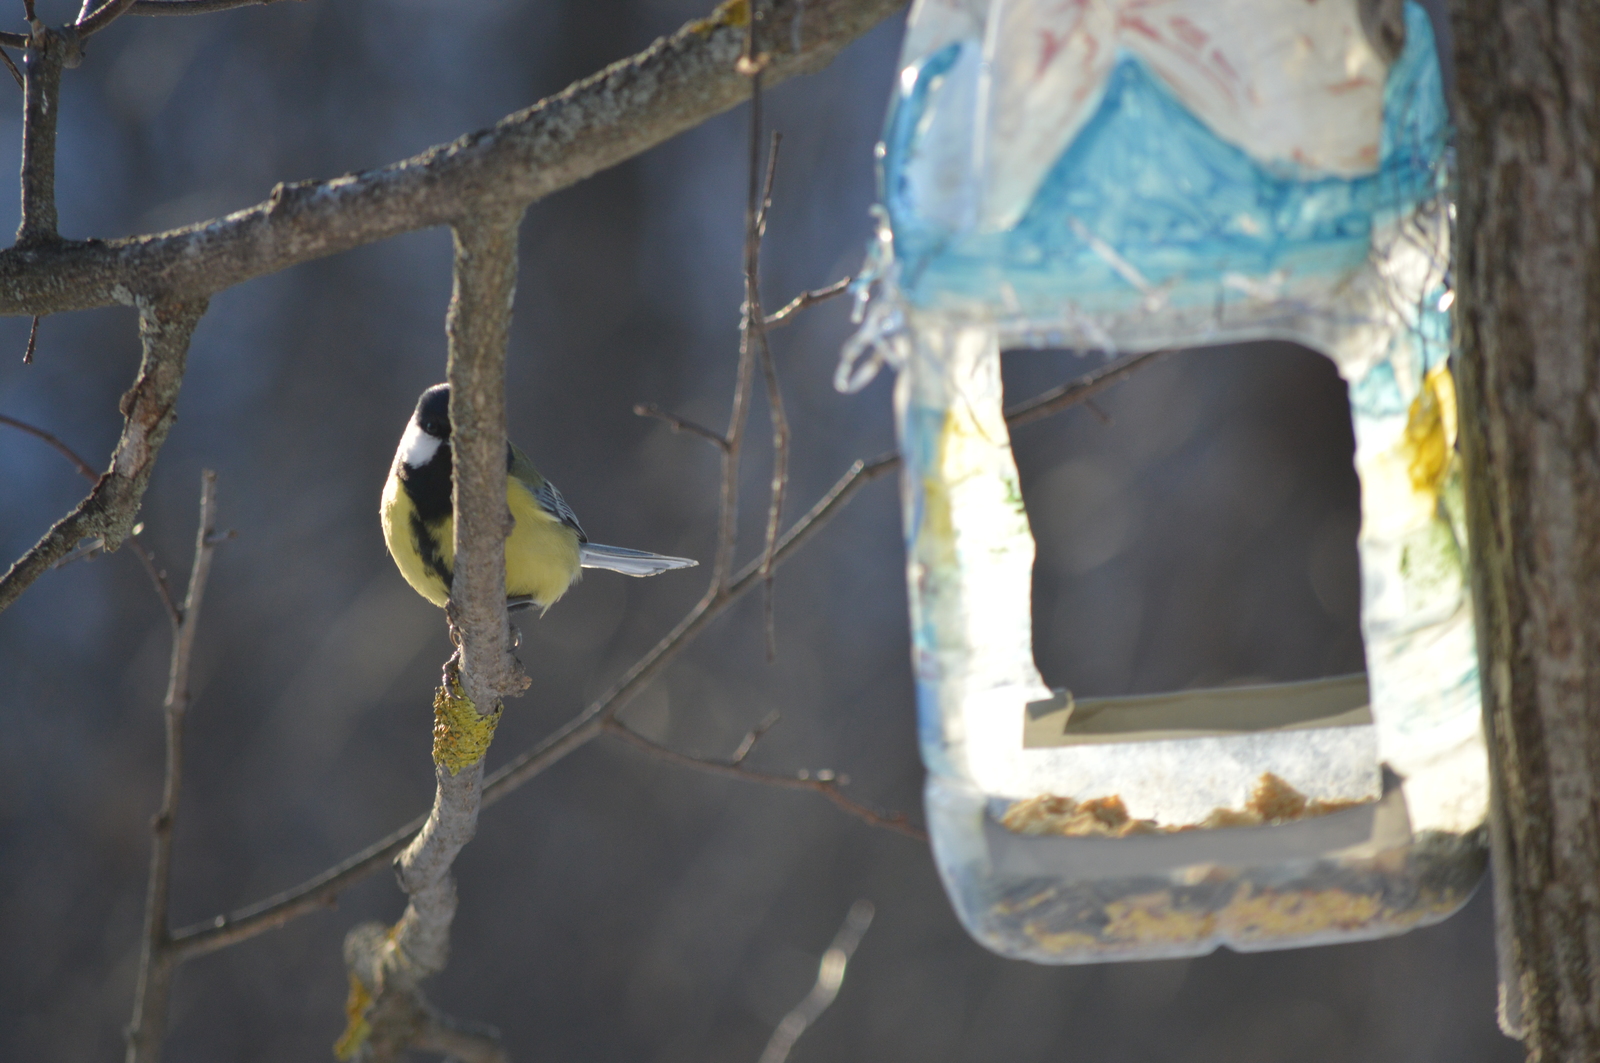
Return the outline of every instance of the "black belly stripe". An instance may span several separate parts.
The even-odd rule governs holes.
[[[412,503],[413,511],[410,517],[410,531],[424,569],[441,580],[447,589],[451,586],[453,573],[444,561],[441,547],[429,530],[452,515],[452,458],[450,444],[446,441],[437,448],[431,460],[422,466],[415,468],[402,465],[398,471],[402,486]]]
[[[424,569],[441,580],[447,589],[452,587],[453,573],[445,564],[436,538],[429,533],[426,524],[414,510],[410,517],[411,532],[413,540]]]

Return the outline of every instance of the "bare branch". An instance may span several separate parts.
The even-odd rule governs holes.
[[[637,416],[654,418],[665,422],[674,433],[683,432],[699,436],[725,452],[728,447],[727,439],[708,428],[666,412],[654,404],[636,404],[633,411]]]
[[[105,28],[128,11],[135,0],[107,0],[104,4],[91,14],[79,18],[74,26],[80,38],[86,38]]]
[[[205,299],[189,302],[165,302],[141,307],[140,328],[143,351],[139,375],[120,403],[126,421],[109,470],[98,478],[94,490],[70,513],[62,519],[0,579],[0,610],[4,610],[41,574],[85,538],[103,537],[107,551],[115,551],[128,536],[134,523],[157,456],[171,426],[192,333],[206,307]]]
[[[776,650],[772,556],[776,546],[787,485],[790,433],[773,356],[765,331],[765,315],[760,298],[760,250],[770,206],[781,136],[774,132],[768,152],[764,183],[759,192],[756,184],[760,161],[761,109],[758,72],[753,79],[750,136],[750,181],[744,268],[746,303],[742,320],[744,345],[754,349],[763,373],[773,434],[773,465],[761,572],[764,583],[763,608],[767,661],[775,660]]]
[[[853,275],[841,279],[827,286],[802,293],[785,306],[766,317],[765,322],[766,328],[770,330],[789,323],[802,311],[820,303],[845,293],[854,279]]]
[[[416,1035],[411,1045],[420,1051],[437,1053],[464,1063],[508,1063],[508,1057],[501,1044],[499,1032],[492,1027],[451,1018],[430,1008],[421,1030]]]
[[[141,529],[137,524],[126,542],[127,546],[139,560],[152,582],[170,622],[174,625],[182,623],[182,612],[173,597],[165,574],[158,565],[151,551],[135,538]]]
[[[151,552],[133,536],[138,535],[141,526],[135,525],[126,544],[139,560],[152,581],[172,624],[178,624],[181,617],[164,575],[159,568]],[[43,440],[72,462],[78,472],[92,484],[98,482],[99,476],[85,460],[53,434],[16,419],[0,414],[0,423],[12,426]],[[67,557],[57,562],[56,566],[66,563]]]
[[[871,924],[875,911],[873,903],[861,898],[852,905],[843,923],[820,962],[817,979],[811,991],[778,1025],[757,1063],[784,1063],[798,1038],[812,1025],[837,997],[849,962]]]
[[[904,812],[880,812],[845,796],[835,773],[826,769],[813,773],[804,770],[792,775],[754,771],[733,760],[703,758],[679,752],[642,736],[615,718],[607,718],[603,725],[604,731],[661,760],[700,771],[786,789],[811,791],[822,794],[838,807],[870,825],[891,830],[922,842],[928,841],[926,833],[912,824]]]
[[[1012,427],[1025,425],[1050,416],[1073,406],[1086,403],[1094,396],[1116,385],[1139,371],[1176,353],[1177,348],[1164,348],[1120,357],[1055,389],[1047,391],[1014,406],[1005,413],[1007,424]]]
[[[742,763],[760,740],[770,729],[778,723],[781,717],[777,710],[773,710],[763,721],[750,731],[746,735],[729,759],[729,763],[736,765]]]
[[[394,859],[418,833],[428,818],[420,815],[409,823],[302,884],[234,912],[176,930],[173,935],[175,955],[185,961],[240,943],[313,912],[334,907],[338,896],[347,888],[392,865]]]
[[[9,54],[0,47],[0,59],[12,75],[19,87],[25,90],[25,82],[23,74]]]
[[[173,642],[165,706],[166,768],[161,807],[152,824],[154,834],[147,895],[141,963],[133,1019],[128,1030],[127,1063],[152,1063],[159,1059],[164,1036],[172,976],[181,959],[172,946],[168,928],[173,827],[181,787],[183,754],[182,743],[184,720],[191,700],[190,685],[191,664],[203,597],[216,543],[215,526],[216,473],[205,469],[201,479],[200,517],[193,563],[181,617],[173,624]]]
[[[747,99],[750,83],[733,69],[744,39],[739,3],[729,3],[646,49],[495,125],[379,170],[278,187],[267,201],[219,219],[159,235],[0,251],[0,314],[39,314],[127,303],[140,298],[194,299],[293,265],[466,216],[485,189],[501,189],[510,201],[526,205],[640,153]],[[840,50],[902,6],[904,0],[806,0],[799,51],[787,31],[802,0],[780,0],[772,6],[764,85],[824,67]]]
[[[128,14],[143,16],[175,16],[205,14],[226,11],[249,6],[263,6],[280,2],[282,0],[135,0]]]
[[[24,127],[21,178],[21,220],[16,239],[16,251],[35,248],[58,241],[55,195],[55,161],[61,75],[65,65],[75,65],[78,58],[78,41],[71,31],[39,30],[24,55]]]
[[[454,552],[448,619],[459,649],[446,665],[436,713],[453,704],[480,718],[500,715],[502,698],[523,691],[529,682],[512,656],[507,612],[505,541],[515,523],[506,505],[505,360],[515,286],[520,208],[498,209],[492,201],[455,225],[455,281],[448,317]],[[441,1019],[421,995],[420,982],[445,968],[458,896],[451,870],[456,856],[474,834],[481,805],[484,743],[464,767],[439,751],[444,724],[435,725],[436,799],[426,823],[394,861],[398,882],[410,900],[392,931],[374,934],[370,925],[357,926],[345,938],[345,962],[370,1001],[352,1014],[352,1025],[338,1052],[343,1059],[356,1052],[365,1063],[388,1063],[431,1036],[470,1050],[474,1059],[500,1059],[498,1044]]]
[[[451,619],[461,636],[461,679],[467,697],[486,715],[501,698],[524,691],[529,683],[512,658],[506,606],[504,543],[514,524],[506,503],[505,360],[517,272],[517,239],[522,210],[518,207],[461,221],[455,227],[455,283],[448,314],[451,443],[454,465],[454,554]]]
[[[78,472],[92,483],[98,482],[99,475],[86,461],[57,437],[46,431],[30,424],[5,415],[0,415],[0,424],[8,425],[27,433],[45,442],[72,463]]]

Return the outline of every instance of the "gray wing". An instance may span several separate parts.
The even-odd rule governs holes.
[[[539,486],[532,489],[533,496],[543,509],[576,532],[580,543],[587,543],[587,537],[574,512],[556,487],[546,479]]]
[[[507,467],[508,475],[526,487],[543,510],[561,523],[573,529],[576,533],[580,542],[587,542],[587,538],[572,509],[555,486],[542,476],[524,452],[519,447],[507,441]]]

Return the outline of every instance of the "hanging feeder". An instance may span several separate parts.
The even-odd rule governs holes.
[[[928,819],[935,857],[958,916],[978,940],[1001,954],[1055,964],[1194,955],[1216,948],[1268,949],[1384,936],[1444,918],[1466,900],[1485,867],[1487,774],[1455,443],[1455,403],[1449,368],[1447,120],[1430,22],[1420,7],[1359,0],[916,0],[880,151],[879,231],[857,289],[859,331],[844,350],[837,385],[855,391],[886,364],[896,369],[910,604]],[[1330,357],[1348,383],[1364,514],[1359,540],[1366,674],[1302,683],[1080,701],[1044,686],[1032,658],[1030,600],[1034,549],[1002,410],[1001,348],[1069,347],[1113,353],[1267,338],[1292,339]]]

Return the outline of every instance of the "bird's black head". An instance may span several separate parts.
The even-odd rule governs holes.
[[[414,416],[415,423],[428,435],[440,440],[449,440],[451,433],[449,414],[449,384],[434,385],[426,390],[419,399]]]

